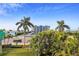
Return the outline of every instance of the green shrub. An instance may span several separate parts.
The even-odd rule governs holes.
[[[49,56],[53,55],[57,56],[61,56],[64,55],[62,56],[71,55],[79,55],[77,53],[79,49],[78,46],[78,41],[76,37],[72,34],[72,35],[69,33],[66,34],[65,32],[61,32],[50,30],[48,31],[46,31],[38,33],[36,36],[31,39],[31,47],[33,50],[33,54],[35,55],[39,55],[43,56],[46,55],[44,56],[49,55]]]

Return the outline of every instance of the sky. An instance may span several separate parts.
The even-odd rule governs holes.
[[[65,22],[65,24],[69,25],[71,29],[75,30],[78,29],[79,25],[79,4],[77,3],[13,3],[15,4],[11,3],[5,3],[7,4],[2,3],[2,5],[0,2],[0,29],[4,29],[8,30],[12,29],[10,30],[16,30],[17,29],[16,22],[21,21],[19,20],[23,19],[23,16],[27,17],[31,17],[30,22],[31,22],[35,25],[43,25],[43,26],[47,25],[51,27],[51,29],[54,29],[58,26],[57,21],[59,21],[64,20]]]

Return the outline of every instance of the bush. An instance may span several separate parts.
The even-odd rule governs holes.
[[[72,35],[69,33],[65,34],[65,32],[61,32],[50,30],[51,31],[46,31],[38,33],[36,36],[31,39],[31,47],[33,51],[33,54],[36,55],[45,56],[43,55],[47,56],[46,55],[52,56],[51,55],[55,56],[53,55],[57,56],[61,56],[64,55],[62,56],[71,55],[77,55],[78,51],[78,41],[76,37],[72,34]]]

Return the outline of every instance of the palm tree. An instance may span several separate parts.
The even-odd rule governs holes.
[[[16,25],[19,25],[17,29],[19,32],[21,27],[22,29],[23,27],[24,33],[24,41],[25,39],[25,34],[29,32],[29,29],[34,27],[34,26],[30,21],[30,17],[24,17],[21,21],[16,23]],[[24,42],[24,47],[25,45],[25,40]]]
[[[65,25],[64,20],[60,20],[62,21],[57,21],[58,25],[56,28],[57,31],[57,28],[60,32],[65,30],[63,29],[65,28],[69,29],[71,28],[67,25]]]

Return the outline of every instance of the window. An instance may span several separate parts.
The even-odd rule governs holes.
[[[15,40],[12,42],[22,42],[22,40]]]

